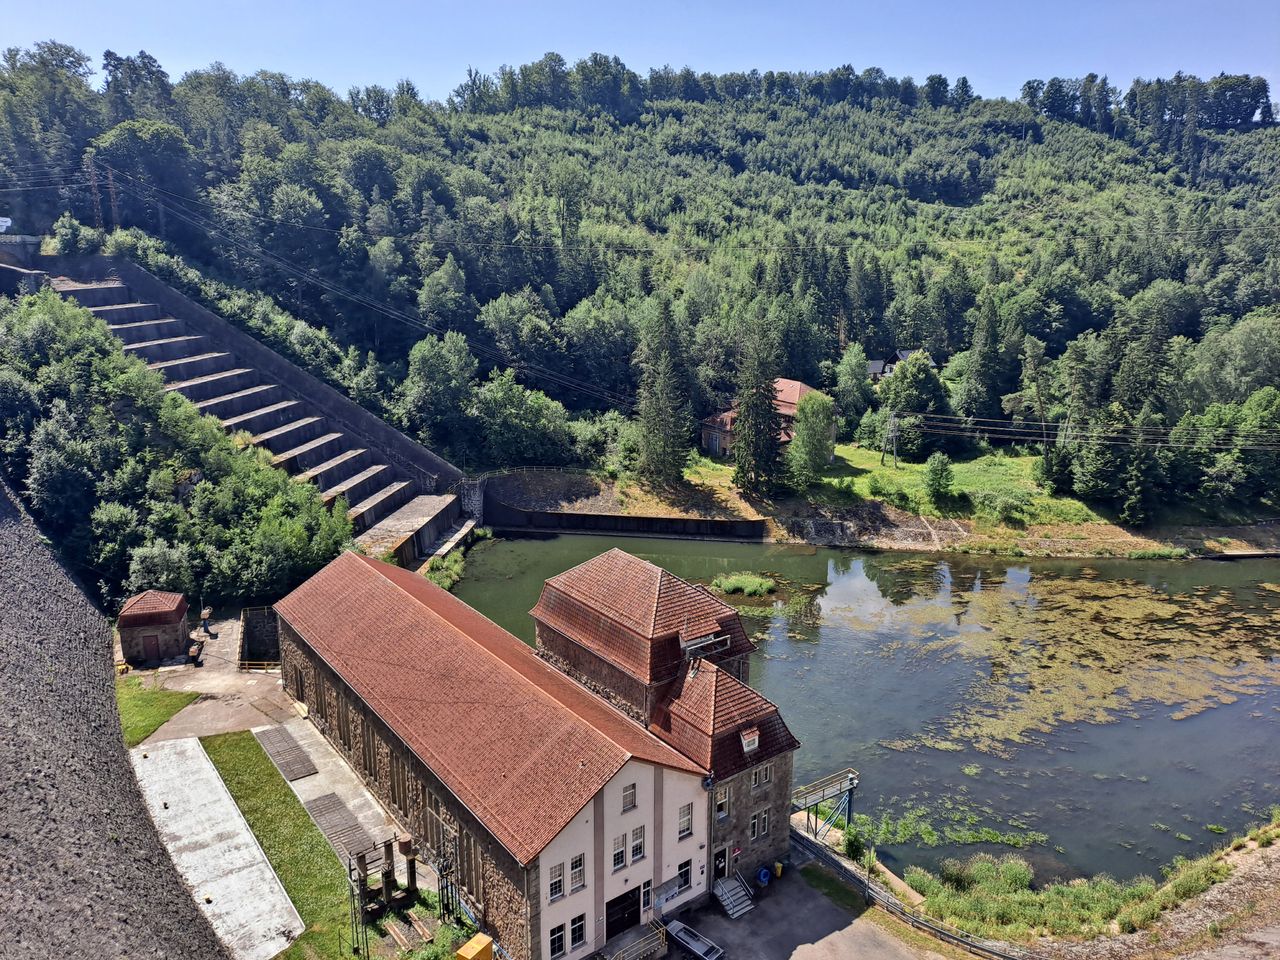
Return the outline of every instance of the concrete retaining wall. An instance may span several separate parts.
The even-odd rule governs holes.
[[[729,520],[698,518],[658,517],[528,510],[502,502],[491,491],[485,490],[483,513],[485,524],[497,529],[518,530],[523,529],[572,533],[607,533],[665,537],[724,539],[759,541],[765,539],[766,527],[764,520]]]

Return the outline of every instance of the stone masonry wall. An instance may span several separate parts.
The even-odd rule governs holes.
[[[712,827],[712,854],[721,847],[728,847],[730,870],[738,869],[749,882],[757,869],[763,865],[771,867],[775,861],[783,860],[789,853],[790,804],[793,772],[793,752],[786,752],[765,762],[773,764],[772,779],[767,785],[752,788],[752,768],[715,784],[717,789],[728,786],[730,794],[730,814],[724,818],[717,818],[715,811],[715,790],[710,793]],[[750,835],[750,817],[763,810],[769,811],[769,834],[752,842]],[[735,862],[732,852],[736,849],[742,850]]]
[[[416,840],[425,855],[441,855],[445,834],[457,831],[458,878],[487,928],[514,960],[532,960],[531,914],[536,908],[525,898],[525,889],[536,889],[536,868],[522,867],[438,778],[307,645],[286,621],[279,619],[282,680],[288,694],[307,705],[310,719],[363,779],[370,790]]]
[[[537,652],[546,660],[644,726],[648,726],[651,707],[651,691],[641,682],[559,632],[540,623],[536,625]]]

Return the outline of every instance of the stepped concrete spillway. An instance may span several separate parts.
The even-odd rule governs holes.
[[[442,488],[461,478],[461,472],[264,346],[131,264],[111,264],[129,279],[81,280],[56,275],[50,283],[62,296],[75,300],[105,322],[124,348],[166,379],[165,389],[183,394],[204,413],[218,418],[227,431],[248,433],[253,444],[268,451],[274,464],[299,480],[316,485],[327,507],[344,500],[358,543],[373,556],[394,555],[403,566],[416,565],[464,523],[458,498]],[[100,263],[89,267],[105,273]]]

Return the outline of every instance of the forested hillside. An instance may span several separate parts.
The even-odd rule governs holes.
[[[105,241],[205,297],[406,430],[466,466],[609,461],[661,476],[691,436],[692,422],[748,392],[743,373],[799,378],[834,395],[845,433],[879,446],[891,420],[906,456],[1031,440],[1044,447],[1043,483],[1113,508],[1135,523],[1170,498],[1262,501],[1274,497],[1280,430],[1280,141],[1265,80],[1246,76],[1137,80],[1121,91],[1102,78],[1029,80],[1019,101],[981,99],[964,78],[891,78],[879,70],[713,75],[663,69],[642,78],[616,59],[595,55],[570,67],[557,55],[491,76],[471,73],[446,103],[424,102],[410,83],[337,92],[270,72],[240,77],[217,64],[173,82],[152,57],[104,55],[100,82],[85,54],[54,43],[6,52],[0,75],[0,204],[21,232],[55,231],[62,249],[98,247],[111,227],[138,228]],[[901,348],[925,348],[941,372],[913,363],[872,391],[864,364]]]

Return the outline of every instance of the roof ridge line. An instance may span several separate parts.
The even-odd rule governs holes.
[[[545,698],[576,718],[626,756],[627,760],[637,759],[635,754],[568,704],[554,695],[540,684],[524,676],[512,665],[494,653],[484,644],[467,635],[474,645],[480,648],[491,658],[532,686]],[[679,756],[684,756],[605,700],[531,653],[532,661],[550,674],[577,688],[650,738],[657,744]],[[399,592],[408,596],[436,619],[449,627],[465,634],[459,627],[417,597],[409,593],[377,567],[372,567],[378,575]],[[523,647],[528,647],[482,613],[469,605],[463,604],[474,614],[517,641]],[[358,558],[369,562],[365,565],[380,563],[372,558],[357,554]],[[443,591],[453,602],[463,603],[447,591]]]

